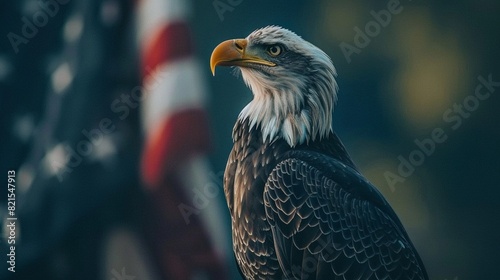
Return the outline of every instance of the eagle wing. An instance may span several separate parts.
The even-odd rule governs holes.
[[[428,279],[422,262],[402,225],[394,212],[376,188],[354,169],[333,158],[311,151],[294,151],[277,165],[270,174],[266,183],[264,197],[266,215],[271,227],[278,259],[286,279]]]

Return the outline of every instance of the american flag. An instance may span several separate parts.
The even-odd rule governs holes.
[[[138,42],[141,52],[141,64],[143,83],[145,87],[142,110],[142,123],[145,133],[145,145],[142,157],[142,178],[151,191],[155,210],[159,217],[160,226],[154,224],[155,236],[154,240],[163,266],[173,273],[175,279],[189,279],[189,273],[201,270],[208,271],[211,279],[225,279],[220,261],[225,259],[224,243],[224,225],[221,219],[223,211],[215,199],[217,194],[222,194],[222,187],[213,187],[213,179],[208,175],[211,173],[206,155],[210,147],[209,142],[210,137],[208,119],[206,110],[207,92],[200,65],[194,55],[194,47],[187,19],[190,12],[189,1],[179,0],[144,0],[138,2]],[[177,229],[173,233],[172,226]],[[216,244],[211,248],[208,244]]]
[[[16,249],[16,274],[0,269],[0,279],[193,279],[198,277],[226,279],[226,239],[218,202],[213,184],[220,179],[219,173],[211,173],[207,158],[210,147],[210,136],[205,105],[208,95],[195,54],[188,21],[190,7],[188,1],[160,0],[95,0],[83,1],[51,0],[47,1],[25,0],[21,1],[3,1],[0,5],[0,32],[4,39],[0,40],[0,87],[1,131],[5,134],[0,140],[2,174],[7,174],[6,170],[15,170],[18,225]],[[0,196],[0,216],[5,219],[5,196]],[[2,239],[0,252],[5,252],[9,245]],[[192,209],[189,216],[181,209]]]

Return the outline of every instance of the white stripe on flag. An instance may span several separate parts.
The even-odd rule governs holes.
[[[207,100],[206,82],[204,77],[201,72],[201,68],[199,62],[194,58],[188,58],[163,64],[157,67],[152,73],[148,73],[144,88],[146,89],[145,95],[143,99],[142,116],[143,126],[147,132],[155,128],[155,125],[163,122],[163,120],[178,111],[191,108],[204,108],[206,104]]]
[[[156,34],[159,29],[172,22],[179,21],[186,21],[189,17],[191,9],[191,1],[181,0],[142,0],[138,1],[137,26],[137,45],[141,47],[141,49],[150,42],[152,37]]]

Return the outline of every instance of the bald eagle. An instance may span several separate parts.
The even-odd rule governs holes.
[[[269,26],[252,32],[247,38],[224,41],[215,48],[209,64],[214,75],[216,66],[236,66],[240,71],[243,79],[253,93],[253,100],[241,111],[233,130],[233,147],[227,163],[224,179],[224,189],[232,220],[232,234],[235,257],[243,277],[249,279],[428,279],[423,263],[398,217],[379,191],[360,173],[332,128],[332,114],[337,95],[336,71],[329,56],[318,48],[287,29],[275,26]]]

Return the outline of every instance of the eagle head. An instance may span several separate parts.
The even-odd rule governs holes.
[[[254,31],[244,39],[235,39],[224,41],[215,48],[211,57],[210,64],[213,75],[217,66],[235,66],[240,69],[243,79],[252,91],[254,98],[241,112],[239,116],[240,121],[248,120],[251,129],[261,129],[264,142],[282,138],[292,147],[307,142],[323,138],[331,132],[333,107],[336,100],[337,84],[335,80],[336,71],[329,56],[312,44],[306,41],[292,31],[276,26],[270,26]]]

